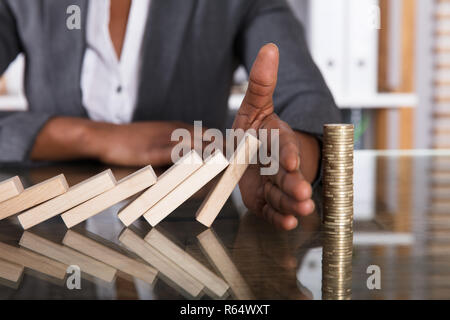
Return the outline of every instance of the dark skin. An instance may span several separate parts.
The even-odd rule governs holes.
[[[311,183],[317,174],[319,157],[319,146],[316,139],[306,134],[294,131],[274,113],[273,95],[276,87],[279,59],[278,48],[272,44],[268,44],[261,49],[250,73],[249,86],[246,95],[232,127],[246,129],[280,129],[280,169],[277,175],[269,176],[261,176],[259,172],[260,168],[256,165],[249,168],[244,175],[239,184],[244,202],[249,209],[267,220],[280,229],[291,230],[297,226],[298,222],[297,217],[310,214],[314,211],[314,203],[311,199],[312,194]]]
[[[256,165],[249,167],[239,184],[245,205],[253,212],[270,222],[277,228],[284,230],[293,230],[298,224],[298,217],[311,214],[314,210],[314,203],[311,199],[312,192],[310,183],[315,179],[318,170],[319,154],[319,143],[313,136],[293,130],[274,113],[273,94],[276,86],[279,58],[278,48],[271,43],[262,48],[256,59],[250,74],[249,85],[245,98],[235,119],[233,127],[245,129],[280,129],[280,170],[275,176],[260,176],[260,167]],[[36,138],[31,154],[32,161],[61,161],[81,159],[96,159],[110,165],[135,166],[144,166],[150,164],[156,167],[171,165],[171,150],[177,142],[171,142],[171,133],[178,128],[185,128],[191,131],[193,137],[193,126],[185,123],[152,121],[120,125],[97,122],[86,119],[67,117],[56,117],[48,121]],[[130,1],[112,0],[110,26],[111,39],[119,58],[122,49],[130,5]]]
[[[131,0],[110,0],[110,18],[109,29],[112,42],[118,58],[120,58],[123,46],[126,30],[130,8],[131,8]]]

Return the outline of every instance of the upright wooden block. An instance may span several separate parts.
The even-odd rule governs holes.
[[[18,195],[4,202],[0,203],[0,220],[4,219],[18,213],[54,198],[66,192],[69,187],[63,174],[50,179],[26,189]]]
[[[227,283],[195,259],[185,251],[179,247],[157,230],[154,227],[147,235],[144,240],[148,242],[152,246],[183,269],[185,271],[203,284],[207,292],[218,298],[224,297],[229,287]]]
[[[135,260],[89,238],[71,230],[68,230],[63,240],[63,244],[76,250],[86,255],[103,262],[127,274],[142,280],[150,284],[152,284],[157,274],[157,270],[148,265]]]
[[[253,300],[254,297],[244,278],[242,276],[237,268],[229,256],[225,248],[213,232],[209,228],[197,236],[197,238],[201,247],[212,263],[224,278],[230,287],[234,297],[239,300]]]
[[[191,297],[197,297],[201,294],[204,287],[200,282],[190,275],[153,247],[129,229],[125,229],[119,238],[119,241],[123,243],[129,250],[135,253],[158,270],[163,279],[168,281],[169,284],[173,284],[184,293]]]
[[[119,214],[119,218],[127,227],[135,221],[165,196],[192,174],[202,166],[203,162],[201,157],[193,150],[182,158],[159,177],[155,185],[154,185],[135,200],[121,210]]]
[[[81,271],[108,282],[113,282],[117,270],[101,262],[84,255],[72,249],[55,243],[29,232],[25,230],[20,241],[20,245],[28,249],[70,266],[71,265],[79,266]]]
[[[57,279],[64,279],[66,275],[66,271],[68,266],[33,252],[22,248],[19,248],[2,243],[0,243],[0,257],[5,260],[41,273]]]
[[[228,166],[228,162],[221,151],[216,150],[213,155],[209,157],[201,167],[179,185],[171,192],[157,203],[144,214],[144,218],[153,226],[155,226],[204,186]]]
[[[24,269],[24,266],[13,263],[0,259],[0,278],[13,282],[18,282],[21,277],[23,273]]]
[[[260,145],[260,141],[251,134],[247,133],[238,146],[230,161],[230,164],[214,187],[209,193],[196,213],[196,220],[208,227],[210,227],[225,204],[227,200],[249,166],[250,160],[254,158],[257,154],[258,149]]]
[[[111,189],[117,184],[111,170],[107,170],[91,178],[72,187],[65,193],[25,212],[18,216],[19,221],[24,229],[28,229],[53,217],[62,213]]]
[[[82,204],[72,209],[61,215],[67,227],[70,228],[105,210],[122,201],[123,201],[153,185],[156,181],[156,176],[151,166],[148,166],[123,179],[113,188]]]
[[[9,179],[2,182],[0,182],[0,203],[10,199],[18,195],[22,192],[24,191],[23,186],[18,176]]]

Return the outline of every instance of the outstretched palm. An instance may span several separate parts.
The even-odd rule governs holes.
[[[280,168],[277,174],[270,176],[261,176],[259,164],[250,166],[239,183],[244,203],[251,211],[263,217],[280,229],[290,230],[297,226],[297,216],[310,214],[314,209],[314,204],[311,198],[311,186],[305,179],[300,170],[300,144],[298,134],[294,131],[274,113],[273,94],[276,88],[279,58],[278,48],[272,44],[268,44],[261,49],[253,66],[250,75],[249,85],[246,95],[233,124],[233,128],[240,128],[245,130],[252,129],[279,129],[280,137],[279,145],[280,151]]]

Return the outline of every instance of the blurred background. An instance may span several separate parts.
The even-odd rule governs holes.
[[[447,91],[450,87],[450,1],[438,0],[288,0],[297,17],[303,22],[310,49],[315,60],[325,77],[346,120],[356,124],[357,149],[450,149],[450,95]],[[26,110],[22,86],[24,62],[20,56],[0,81],[0,110]],[[230,97],[230,109],[239,108],[246,86],[246,72],[241,69],[236,73],[235,84]]]

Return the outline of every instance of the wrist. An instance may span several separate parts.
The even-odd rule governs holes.
[[[80,135],[79,144],[82,152],[85,158],[89,158],[99,160],[103,159],[108,152],[109,145],[108,141],[109,141],[108,137],[109,133],[112,129],[113,125],[111,124],[101,123],[87,120],[82,123],[80,130]]]
[[[315,181],[319,174],[321,156],[320,155],[320,143],[318,139],[313,135],[298,131],[294,131],[300,144],[301,155],[300,153],[301,162],[300,169],[307,181],[311,183]]]

